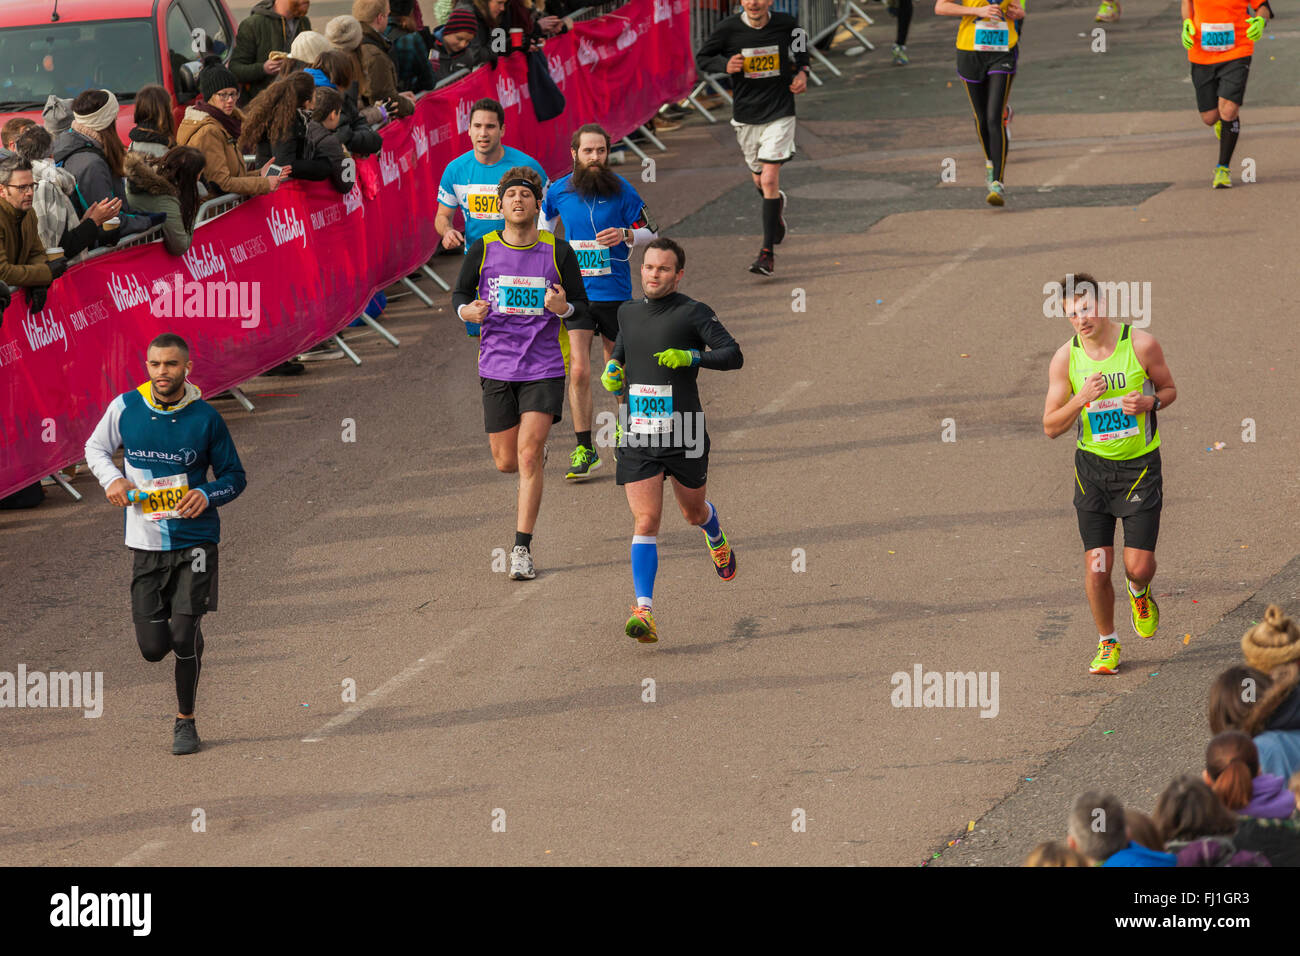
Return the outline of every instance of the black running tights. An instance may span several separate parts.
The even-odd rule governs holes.
[[[170,651],[175,653],[175,682],[179,714],[190,714],[194,712],[195,700],[200,673],[204,642],[201,630],[201,616],[173,614],[170,623],[166,620],[150,621],[137,621],[135,625],[138,644],[145,659],[151,662],[160,662]]]
[[[1008,142],[1002,118],[1008,101],[1014,75],[991,72],[982,83],[963,81],[974,113],[978,132],[986,158],[993,164],[994,179],[1002,183],[1004,176]]]

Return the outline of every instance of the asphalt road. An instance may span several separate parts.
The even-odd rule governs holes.
[[[882,864],[1017,863],[1036,842],[1061,835],[1072,793],[1100,785],[1147,811],[1171,776],[1198,768],[1208,679],[1237,659],[1240,633],[1270,599],[1296,608],[1297,469],[1288,247],[1297,217],[1297,35],[1280,27],[1257,50],[1236,162],[1254,159],[1259,182],[1211,191],[1217,144],[1195,115],[1172,2],[1109,27],[1106,54],[1088,52],[1093,4],[1034,4],[1017,82],[1007,209],[983,205],[981,158],[952,65],[951,26],[920,14],[905,70],[887,64],[893,22],[873,4],[875,53],[837,60],[847,73],[801,101],[800,157],[786,168],[790,230],[768,281],[745,271],[758,246],[757,209],[728,127],[695,120],[669,135],[651,183],[636,183],[689,255],[684,291],[711,304],[745,349],[744,370],[700,376],[713,443],[709,493],[738,552],[738,579],[719,583],[696,531],[667,514],[655,606],[662,642],[641,647],[620,634],[631,592],[628,512],[611,467],[583,487],[563,484],[571,420],[556,428],[535,549],[540,577],[521,585],[492,570],[494,549],[511,546],[515,481],[493,471],[482,426],[473,348],[441,296],[433,312],[404,297],[388,313],[402,348],[359,338],[364,365],[317,363],[303,379],[253,381],[254,414],[218,399],[249,473],[249,490],[223,512],[221,609],[204,624],[208,647],[199,699],[200,755],[171,756],[172,666],[143,662],[131,636],[121,518],[85,477],[79,505],[57,494],[35,511],[0,514],[1,669],[103,671],[106,706],[97,720],[66,710],[0,710],[0,862],[32,864]],[[1150,285],[1151,322],[1179,386],[1178,403],[1161,416],[1166,492],[1157,583],[1163,626],[1149,643],[1127,635],[1118,677],[1087,675],[1096,640],[1082,591],[1069,440],[1047,442],[1039,426],[1048,360],[1070,329],[1043,314],[1043,284],[1071,270]],[[892,676],[922,670],[997,673],[997,708],[896,708]],[[956,160],[957,182],[940,182],[944,159]],[[344,418],[355,420],[356,442],[342,442]]]

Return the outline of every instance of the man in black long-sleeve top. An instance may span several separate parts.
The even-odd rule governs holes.
[[[807,46],[807,34],[788,13],[771,12],[772,0],[742,0],[742,13],[723,18],[695,55],[698,68],[707,73],[730,73],[734,98],[732,123],[754,182],[762,197],[763,247],[749,271],[770,277],[774,270],[773,247],[785,238],[784,206],[786,198],[780,187],[780,166],[795,154],[795,94],[805,93],[810,62]]]
[[[696,382],[699,367],[721,370],[739,369],[744,363],[740,347],[709,307],[676,291],[684,273],[685,253],[673,240],[662,237],[648,243],[640,272],[645,299],[624,303],[618,311],[619,331],[612,358],[602,376],[602,385],[611,392],[626,388],[628,404],[620,407],[620,436],[615,482],[624,486],[635,521],[631,558],[636,601],[625,627],[625,634],[647,644],[658,640],[651,606],[658,562],[657,537],[662,514],[664,481],[671,477],[677,505],[688,522],[704,529],[716,573],[726,582],[736,577],[736,559],[706,493],[709,441]]]

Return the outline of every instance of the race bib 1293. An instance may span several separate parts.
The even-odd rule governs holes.
[[[673,406],[671,385],[642,385],[634,384],[628,386],[628,415],[629,431],[641,434],[661,434],[671,432]]]

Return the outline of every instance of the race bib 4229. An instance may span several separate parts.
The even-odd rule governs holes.
[[[780,76],[780,60],[779,47],[775,45],[742,49],[741,53],[743,58],[743,76],[748,79],[759,79]]]

